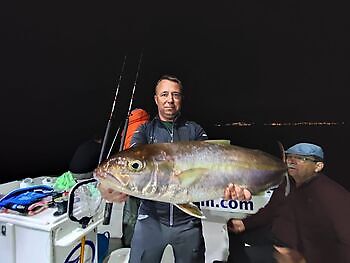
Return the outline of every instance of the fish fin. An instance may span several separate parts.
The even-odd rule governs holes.
[[[201,178],[204,174],[207,174],[208,170],[209,169],[203,168],[192,168],[194,169],[189,169],[182,172],[177,176],[179,180],[181,185],[187,187],[191,185]]]
[[[188,203],[184,204],[173,204],[182,211],[188,214],[197,218],[203,219],[207,219],[206,218],[203,213],[195,204],[191,203]]]
[[[266,191],[262,191],[254,193],[254,196],[264,196],[267,190]]]
[[[230,140],[226,140],[222,139],[223,140],[205,140],[205,142],[210,143],[222,145],[230,145]]]

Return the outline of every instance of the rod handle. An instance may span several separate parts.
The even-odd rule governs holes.
[[[104,213],[103,225],[109,225],[110,223],[111,216],[112,212],[113,204],[112,202],[106,202],[105,206]]]

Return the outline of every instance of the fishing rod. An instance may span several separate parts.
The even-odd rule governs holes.
[[[136,86],[138,78],[140,67],[142,59],[143,54],[141,51],[140,57],[136,74],[133,88],[128,110],[127,115],[122,133],[121,141],[119,149],[119,151],[122,151],[124,146],[127,129],[129,122],[129,117],[131,113],[131,110],[134,98],[134,94],[136,89]]]
[[[108,159],[114,147],[115,142],[119,134],[121,128],[122,122],[121,122],[118,127],[116,133],[114,137],[110,148],[108,153],[106,157],[106,159]]]
[[[129,121],[129,117],[131,112],[132,105],[134,100],[134,96],[138,79],[141,63],[143,55],[143,52],[141,52],[139,60],[136,74],[132,92],[130,101],[129,102],[129,106],[126,118],[122,132],[120,145],[119,146],[119,151],[122,151],[124,146],[127,129]],[[112,211],[113,203],[111,202],[106,202],[105,206],[104,217],[103,225],[109,225]]]
[[[116,91],[115,94],[114,100],[112,106],[111,112],[109,117],[105,132],[101,149],[98,164],[99,164],[102,162],[105,149],[107,140],[109,133],[111,125],[112,120],[114,115],[115,107],[119,91],[120,85],[122,78],[125,66],[126,59],[126,55],[125,54],[121,70],[121,73],[120,73]]]

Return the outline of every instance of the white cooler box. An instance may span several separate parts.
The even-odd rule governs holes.
[[[0,247],[1,263],[58,263],[79,262],[80,250],[82,237],[86,235],[84,259],[85,263],[97,263],[97,226],[103,221],[102,214],[97,215],[95,219],[83,230],[80,224],[71,221],[66,214],[59,216],[53,216],[53,213],[58,209],[54,208],[49,208],[35,215],[27,216],[12,214],[0,213]],[[19,187],[20,181],[16,181],[9,183],[0,185],[0,192],[4,194]]]

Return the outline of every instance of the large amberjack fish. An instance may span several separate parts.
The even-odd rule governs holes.
[[[94,176],[103,184],[109,188],[140,198],[172,203],[185,212],[199,218],[203,218],[202,212],[192,202],[215,199],[223,197],[225,188],[231,183],[247,189],[254,195],[281,183],[283,176],[287,170],[285,163],[280,159],[262,151],[231,145],[229,141],[219,140],[212,141],[197,141],[151,144],[135,147],[118,153],[99,165],[94,172]]]

